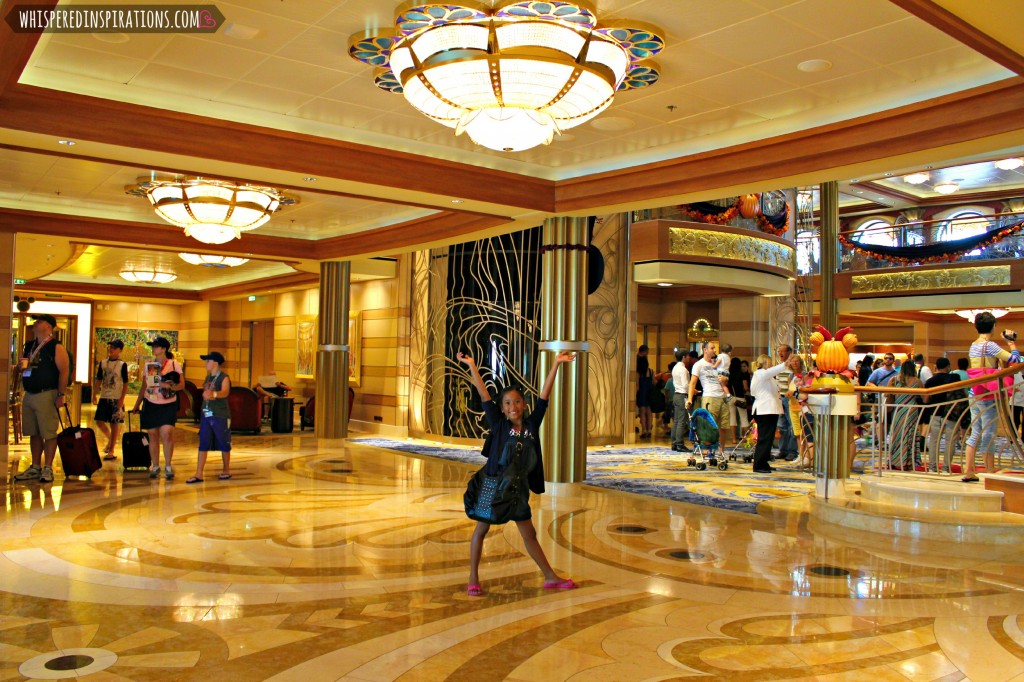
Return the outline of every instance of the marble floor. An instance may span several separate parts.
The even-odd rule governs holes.
[[[232,481],[218,482],[219,460],[211,461],[204,484],[185,485],[195,456],[195,434],[178,430],[177,480],[150,479],[142,472],[119,473],[112,463],[90,480],[7,486],[0,526],[0,680],[85,678],[91,680],[297,680],[603,681],[705,679],[742,680],[1024,680],[1024,547],[1000,555],[922,546],[876,548],[854,537],[816,536],[809,528],[806,506],[775,507],[770,514],[741,513],[585,486],[569,487],[533,499],[534,518],[542,544],[556,569],[580,583],[578,591],[547,591],[514,526],[493,529],[486,542],[482,576],[486,596],[472,599],[464,593],[471,527],[462,510],[461,492],[473,466],[343,442],[319,443],[309,435],[237,437]]]

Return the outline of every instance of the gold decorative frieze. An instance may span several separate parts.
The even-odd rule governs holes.
[[[795,251],[793,246],[757,236],[716,231],[712,229],[696,229],[681,227],[670,227],[670,254],[688,256],[713,257],[761,264],[783,269],[790,272],[795,271]]]
[[[852,276],[851,295],[946,289],[1002,286],[1009,285],[1011,281],[1010,265],[987,266],[908,271],[860,275]]]

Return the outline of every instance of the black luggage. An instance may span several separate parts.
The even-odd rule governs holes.
[[[132,412],[126,412],[128,430],[122,434],[122,465],[124,469],[141,468],[148,469],[151,465],[151,458],[147,433],[143,431],[131,431],[131,420]]]
[[[71,417],[69,408],[65,404],[64,409],[68,425],[66,429],[58,411],[58,417],[62,429],[57,438],[57,445],[65,477],[76,476],[84,476],[89,479],[94,472],[102,468],[102,462],[99,455],[95,434],[91,428],[84,428],[74,424]]]
[[[293,433],[294,421],[293,415],[294,407],[294,399],[289,397],[276,397],[272,399],[271,408],[271,430],[275,433]]]

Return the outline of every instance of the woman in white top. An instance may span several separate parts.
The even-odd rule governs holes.
[[[750,392],[753,399],[753,414],[757,427],[758,436],[754,454],[753,471],[757,473],[773,473],[768,462],[779,418],[783,410],[782,404],[775,377],[787,369],[784,362],[771,366],[772,360],[768,355],[762,354],[754,362],[754,371],[750,383]]]

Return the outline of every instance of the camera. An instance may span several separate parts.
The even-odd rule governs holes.
[[[1003,338],[1007,341],[1016,341],[1018,336],[1015,331],[1008,330],[1004,330],[1002,333]]]

